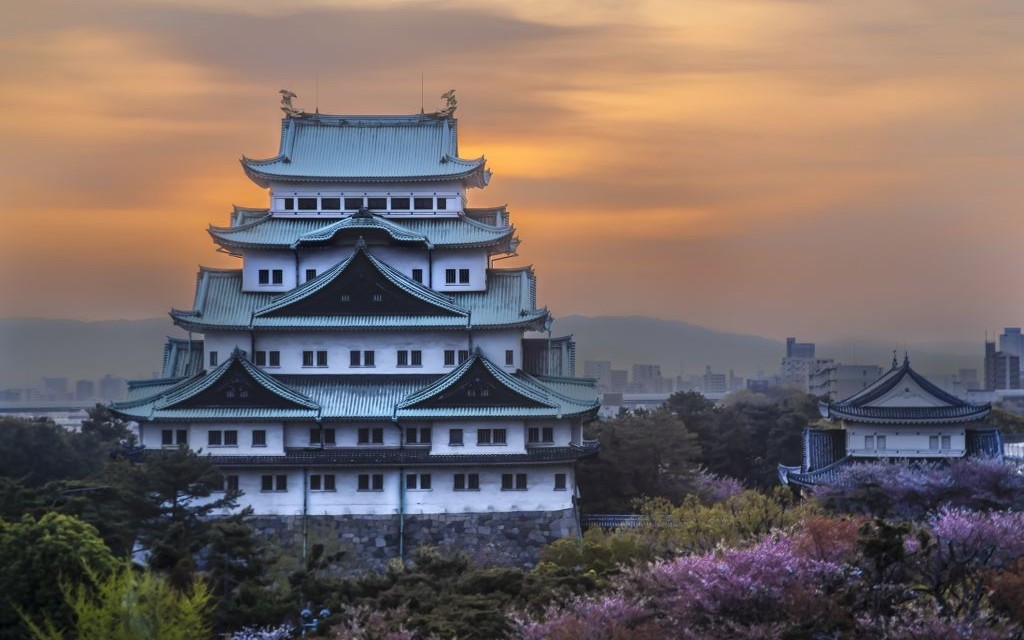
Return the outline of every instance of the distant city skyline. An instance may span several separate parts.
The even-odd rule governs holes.
[[[1013,4],[936,1],[829,3],[747,0],[614,3],[553,2],[337,3],[304,0],[278,5],[237,0],[155,0],[151,2],[47,0],[10,6],[1,29],[0,124],[6,147],[0,167],[4,206],[0,212],[0,316],[96,319],[155,317],[191,303],[194,265],[238,266],[194,228],[226,223],[230,203],[262,206],[266,195],[248,182],[234,159],[275,153],[278,89],[293,89],[298,107],[345,113],[418,113],[422,72],[426,111],[440,107],[439,94],[456,88],[464,157],[486,154],[495,176],[491,187],[473,195],[473,205],[509,203],[526,244],[521,258],[500,263],[532,262],[540,274],[539,300],[556,301],[555,316],[638,314],[779,339],[797,334],[818,341],[863,338],[888,341],[971,340],[1024,321],[1013,278],[1024,272],[1018,205],[1024,198],[1019,166],[1022,149],[1024,13]]]

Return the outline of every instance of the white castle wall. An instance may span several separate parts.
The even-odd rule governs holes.
[[[961,457],[965,455],[966,445],[965,429],[963,425],[954,425],[946,427],[930,425],[891,427],[863,424],[847,425],[847,452],[852,456],[875,457],[883,456],[904,458],[917,457]],[[951,448],[937,450],[929,448],[929,436],[939,436],[941,441],[941,436],[950,436]],[[871,448],[865,448],[865,436],[872,436],[876,445]],[[885,437],[885,449],[879,449],[877,445],[879,436]]]

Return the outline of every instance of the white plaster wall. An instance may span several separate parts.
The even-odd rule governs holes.
[[[432,489],[428,490],[405,490],[405,514],[506,512],[523,511],[551,511],[571,508],[575,483],[572,464],[520,467],[440,467],[406,468],[405,473],[430,473]],[[334,469],[323,467],[311,467],[307,473],[335,474],[336,491],[307,491],[303,470],[244,469],[240,470],[225,469],[224,474],[239,475],[239,488],[245,493],[239,500],[239,507],[252,506],[256,515],[302,515],[304,492],[308,495],[307,509],[310,515],[391,515],[399,513],[399,503],[404,480],[399,469]],[[281,473],[288,475],[288,492],[261,492],[261,478],[262,474],[277,475]],[[478,473],[480,482],[480,490],[455,491],[453,475],[457,473]],[[527,473],[527,490],[502,491],[501,476],[505,473]],[[384,477],[384,491],[358,491],[358,475],[381,473]],[[554,476],[557,472],[567,474],[566,490],[554,490]]]
[[[555,446],[562,447],[568,446],[573,443],[572,424],[569,420],[531,420],[526,422],[525,427],[527,429],[535,427],[542,429],[550,426],[553,430],[554,442],[541,444],[528,444],[528,446],[533,447]]]
[[[324,428],[334,428],[336,441],[334,447],[328,445],[324,448],[371,448],[386,446],[392,446],[397,447],[401,444],[399,430],[392,422],[379,421],[375,422],[327,422],[323,424]],[[319,448],[319,445],[310,445],[310,430],[316,427],[316,423],[290,423],[286,426],[284,447],[293,448]],[[383,428],[384,444],[359,445],[358,440],[358,428]]]
[[[431,450],[431,454],[513,454],[526,452],[526,435],[523,421],[509,420],[477,420],[455,421],[440,420],[433,423],[433,444]],[[505,428],[507,432],[507,445],[477,445],[477,432],[478,428]],[[450,429],[463,429],[463,446],[449,446],[450,436]]]
[[[252,292],[283,292],[291,290],[296,286],[294,253],[289,250],[249,250],[245,252],[243,263],[243,291]],[[283,279],[280,285],[269,284],[265,285],[259,284],[259,269],[281,269]]]
[[[284,455],[284,428],[282,423],[257,423],[241,424],[237,423],[196,423],[191,425],[189,437],[189,447],[216,456],[243,455]],[[209,446],[208,432],[212,430],[233,430],[238,431],[238,446]],[[252,430],[265,429],[267,446],[263,447],[252,447]]]
[[[928,426],[888,427],[864,424],[847,427],[847,451],[851,456],[866,457],[888,456],[895,457],[937,457],[942,456],[959,457],[964,455],[966,446],[965,431],[962,425],[943,427]],[[951,448],[947,450],[933,450],[929,448],[929,436],[951,436]],[[876,448],[864,449],[864,436],[874,436],[877,446],[877,436],[886,437],[886,447],[883,451]]]
[[[486,290],[486,272],[488,264],[488,253],[486,249],[473,249],[457,250],[453,249],[442,253],[435,254],[433,265],[433,286],[434,290],[449,292],[472,291],[481,291]],[[470,284],[446,284],[445,277],[445,271],[450,268],[468,268],[470,272]]]
[[[457,331],[442,332],[418,331],[396,332],[347,331],[259,332],[255,334],[254,350],[281,351],[281,367],[267,367],[267,371],[276,374],[388,374],[402,373],[415,374],[423,373],[430,374],[450,372],[454,367],[444,365],[444,350],[469,350],[469,340],[466,333]],[[302,367],[302,354],[304,350],[328,350],[328,367]],[[422,367],[398,367],[396,351],[401,350],[422,350]],[[350,367],[350,350],[374,351],[375,366],[371,367]],[[500,357],[499,363],[504,361],[504,348],[494,358]]]
[[[398,247],[369,244],[369,251],[371,255],[411,278],[413,268],[423,269],[424,274],[424,284],[428,284],[428,257],[426,249],[421,247],[417,248]],[[300,266],[300,284],[305,282],[305,273],[307,269],[316,269],[318,275],[323,273],[352,256],[354,250],[354,240],[352,244],[333,246],[300,248],[299,252]]]
[[[522,348],[523,330],[490,330],[485,332],[474,332],[473,337],[474,347],[479,347],[484,355],[494,363],[511,373],[522,367]],[[506,365],[505,350],[513,350],[513,365]]]
[[[295,184],[281,183],[271,183],[269,205],[274,216],[321,217],[342,217],[352,213],[339,211],[283,211],[277,198],[290,197],[375,197],[398,196],[410,197],[421,196],[440,196],[448,198],[447,207],[444,211],[416,212],[415,216],[430,215],[455,215],[462,211],[466,202],[466,190],[457,183],[448,182],[436,183],[383,183],[349,184],[316,183],[306,184],[298,189]],[[409,212],[396,212],[388,215],[409,215]]]
[[[210,353],[215,351],[218,355],[217,367],[229,358],[236,347],[249,354],[251,340],[249,332],[227,331],[212,331],[204,334],[203,338],[204,350],[204,368],[208,370],[212,368],[210,364]]]

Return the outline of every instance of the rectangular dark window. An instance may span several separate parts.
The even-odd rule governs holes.
[[[507,444],[507,430],[502,428],[503,429],[493,429],[493,444],[499,445],[503,445]]]
[[[455,284],[457,281],[457,269],[445,269],[445,280],[446,284]]]
[[[886,436],[881,436],[877,436],[877,448],[880,450],[886,450]]]
[[[318,199],[314,197],[299,197],[298,200],[298,209],[301,211],[314,211],[318,209]]]
[[[383,197],[369,197],[367,200],[367,208],[371,210],[383,210],[387,209],[387,198]]]
[[[350,367],[356,367],[361,366],[361,352],[357,350],[351,350],[350,353]]]
[[[469,356],[469,350],[458,350],[458,363],[461,364],[467,361]]]
[[[359,428],[357,432],[357,444],[383,444],[383,428],[378,427],[370,428],[363,427],[365,428]]]
[[[409,353],[407,350],[397,350],[397,366],[401,367],[409,365],[408,359]]]
[[[406,488],[414,490],[418,489],[421,490],[427,490],[431,489],[431,474],[406,474]]]
[[[213,367],[217,366],[218,362],[218,352],[212,350],[209,354],[209,366]]]
[[[321,197],[321,209],[326,210],[335,211],[340,210],[341,206],[341,202],[340,198],[332,197]]]
[[[228,492],[237,493],[239,490],[239,475],[227,475],[226,478],[226,488]]]
[[[217,492],[224,492],[226,488],[226,479],[224,476],[220,476],[214,480],[213,483],[212,491]]]
[[[176,432],[176,445],[182,446],[187,444],[188,437],[188,431],[185,429],[177,429]]]
[[[469,284],[470,280],[470,270],[464,268],[458,270],[458,280],[460,284]]]
[[[542,442],[549,443],[554,443],[554,433],[552,427],[544,427],[542,430]]]
[[[439,210],[445,210],[447,207],[447,198],[443,197],[438,197],[436,200],[437,203],[436,208]]]
[[[410,199],[407,197],[391,197],[391,210],[406,210],[410,209]]]
[[[941,438],[941,449],[947,451],[951,449],[951,436],[947,435],[943,435]]]
[[[321,429],[313,427],[309,431],[309,441],[310,445],[317,445],[321,444]]]
[[[258,272],[258,283],[261,285],[266,285],[270,284],[270,269],[260,269]]]
[[[463,429],[459,428],[453,428],[449,430],[449,446],[459,446],[463,445]]]
[[[329,445],[336,445],[336,430],[333,428],[324,428],[323,431],[323,438],[324,444]]]
[[[252,430],[252,446],[257,447],[263,447],[267,445],[266,438],[266,430],[261,429],[257,430]]]
[[[521,473],[516,474],[502,474],[502,484],[501,489],[504,491],[514,490],[521,491],[527,490],[527,474]]]
[[[939,449],[939,436],[929,436],[929,449],[936,451]]]
[[[475,473],[466,474],[460,473],[458,474],[454,474],[453,489],[458,491],[469,490],[479,490],[479,475]]]
[[[360,474],[358,477],[358,491],[383,491],[383,474]]]
[[[273,475],[261,475],[261,491],[268,492],[273,490]]]
[[[554,476],[554,490],[567,490],[567,475],[564,473],[556,473]]]
[[[514,350],[505,350],[505,365],[514,365]]]
[[[429,427],[418,428],[414,427],[408,427],[406,430],[406,442],[410,444],[430,444],[432,440],[432,429]]]
[[[225,430],[224,433],[224,446],[238,446],[238,434],[237,430]]]
[[[314,364],[314,352],[310,350],[308,351],[303,351],[303,360],[302,367],[312,367]]]
[[[422,366],[422,350],[412,350],[410,353],[410,365],[416,367]]]
[[[272,284],[279,285],[283,284],[283,270],[279,269],[275,269],[271,271],[272,279]]]
[[[363,366],[370,367],[374,366],[374,351],[369,350],[363,352]]]
[[[325,474],[323,477],[323,485],[325,491],[336,491],[336,476],[333,474]]]
[[[275,480],[276,480],[275,487],[275,491],[287,491],[287,475],[276,475]]]
[[[317,274],[317,269],[305,269],[305,279],[307,282],[316,278]]]
[[[208,432],[208,446],[221,446],[223,441],[222,435],[223,437],[222,431],[218,430],[212,430]]]
[[[503,445],[507,444],[507,433],[506,429],[498,429],[482,428],[477,430],[477,444],[482,445]]]
[[[344,200],[346,210],[358,210],[364,206],[364,199],[361,197],[346,197]]]
[[[538,443],[540,440],[540,429],[536,427],[530,427],[527,431],[527,443],[530,444]]]
[[[280,351],[269,351],[269,357],[268,361],[270,367],[280,367]]]
[[[429,210],[433,209],[433,197],[415,197],[414,200],[414,208],[417,210]]]
[[[309,475],[309,487],[311,491],[321,491],[321,476],[316,474]]]
[[[455,364],[456,355],[455,350],[444,350],[444,366],[454,366]]]
[[[168,429],[164,429],[161,433],[161,445],[166,446],[173,445],[173,430]]]
[[[383,428],[373,428],[371,431],[371,435],[372,443],[377,444],[383,444]]]
[[[294,198],[284,198],[284,210],[294,210]]]
[[[419,283],[423,284],[423,269],[417,269],[412,269],[412,279]]]
[[[258,366],[266,366],[267,359],[267,355],[266,351],[254,351],[253,357],[253,363]]]
[[[316,361],[318,367],[326,367],[328,364],[328,352],[324,350],[316,351]]]

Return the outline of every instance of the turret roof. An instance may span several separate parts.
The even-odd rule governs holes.
[[[279,151],[275,157],[260,160],[243,157],[241,162],[248,176],[260,186],[267,187],[273,182],[347,182],[462,181],[468,186],[485,186],[489,178],[484,158],[466,159],[458,157],[457,124],[456,119],[432,114],[401,116],[359,116],[308,114],[301,116],[283,118]]]

